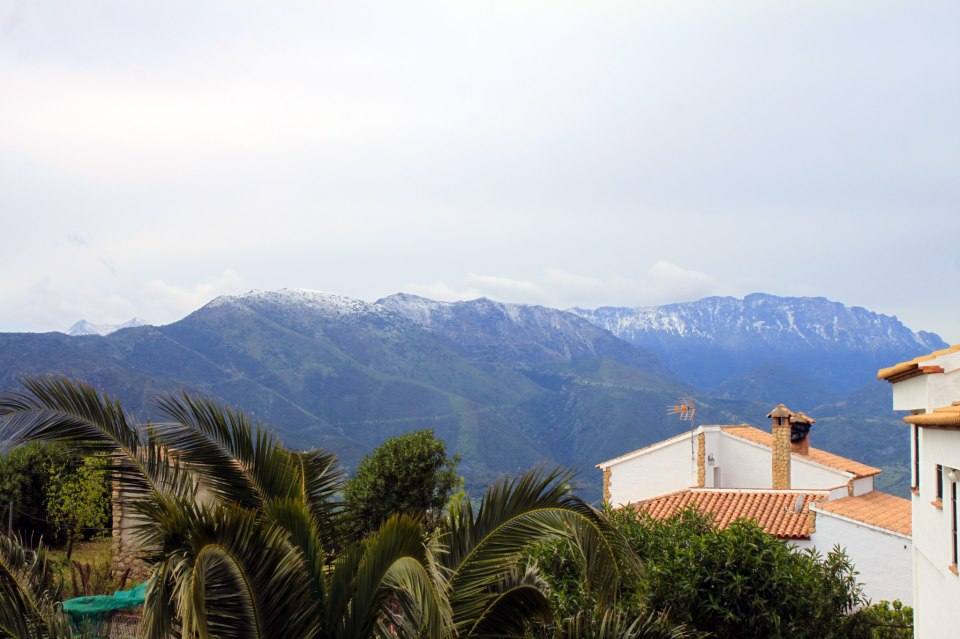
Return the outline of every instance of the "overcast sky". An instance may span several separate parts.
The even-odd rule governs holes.
[[[960,340],[960,2],[948,1],[584,1],[262,3],[222,2],[0,2],[0,330],[64,330],[77,319],[117,323],[135,315],[157,324],[175,320],[219,294],[292,286],[321,289],[371,300],[401,290],[449,300],[481,296],[559,306],[642,305],[753,292],[824,296],[898,316],[913,328],[939,331],[947,340]]]

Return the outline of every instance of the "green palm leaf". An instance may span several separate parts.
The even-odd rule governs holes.
[[[555,639],[693,639],[703,636],[683,626],[672,624],[665,613],[650,613],[649,615],[632,618],[614,610],[607,610],[603,614],[597,615],[585,612],[566,620],[556,630]]]
[[[327,611],[329,628],[337,639],[366,639],[373,634],[378,622],[391,614],[391,606],[403,612],[402,623],[416,628],[417,636],[439,639],[450,635],[452,627],[450,610],[444,591],[445,585],[433,555],[437,550],[437,546],[424,543],[425,532],[421,525],[406,515],[394,515],[384,523],[377,532],[344,553],[336,563],[329,588],[331,600]]]
[[[35,551],[26,550],[18,539],[0,534],[0,637],[15,639],[54,639],[70,637],[67,621],[61,611],[54,606],[59,594],[53,585],[52,574],[42,546]]]
[[[0,397],[0,415],[3,437],[15,445],[33,441],[66,442],[87,453],[110,453],[110,477],[123,485],[122,498],[132,500],[152,494],[168,494],[191,495],[195,486],[147,429],[137,429],[117,401],[84,384],[61,377],[29,378],[23,382],[27,391],[8,393]]]
[[[523,561],[525,552],[533,543],[553,538],[570,539],[589,563],[588,577],[601,602],[610,602],[616,597],[621,577],[620,562],[636,566],[637,560],[626,542],[600,513],[572,494],[569,487],[569,474],[560,470],[548,471],[530,471],[513,480],[503,480],[489,489],[476,516],[468,501],[453,510],[443,528],[450,551],[443,560],[450,572],[450,599],[457,630],[467,637],[498,595],[498,584]]]

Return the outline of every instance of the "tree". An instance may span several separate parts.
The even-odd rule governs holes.
[[[882,601],[863,608],[850,617],[848,635],[850,639],[913,639],[913,608],[905,605],[899,600],[891,601]]]
[[[79,465],[79,458],[65,446],[33,443],[12,450],[0,457],[0,529],[6,530],[9,522],[7,510],[12,502],[14,508],[13,529],[18,535],[35,543],[41,538],[52,539],[57,537],[58,529],[49,523],[47,511],[47,500],[50,483],[50,467],[67,471]]]
[[[76,469],[65,467],[49,466],[47,470],[50,476],[47,498],[47,513],[50,522],[61,529],[66,540],[66,558],[68,562],[71,558],[74,543],[78,537],[91,530],[98,531],[107,525],[110,514],[110,496],[106,475],[106,460],[101,456],[86,456]]]
[[[777,638],[825,638],[846,636],[845,624],[849,615],[865,601],[852,564],[841,550],[835,549],[824,558],[812,550],[799,551],[766,533],[753,522],[742,520],[720,530],[707,518],[692,509],[660,522],[628,508],[614,513],[615,524],[644,562],[644,587],[646,604],[654,610],[669,610],[672,618],[722,639],[749,636]]]
[[[428,531],[420,520],[404,514],[392,514],[375,532],[344,546],[330,542],[338,527],[329,523],[344,515],[337,497],[343,489],[343,476],[333,455],[320,451],[298,453],[284,449],[270,432],[251,423],[242,413],[185,394],[161,398],[159,404],[169,421],[148,429],[136,425],[117,402],[87,386],[62,378],[28,379],[25,391],[0,396],[0,418],[17,441],[66,441],[86,454],[109,453],[109,476],[121,484],[119,500],[141,523],[137,530],[153,572],[144,607],[145,637],[152,639],[174,636],[240,639],[280,636],[313,639],[523,637],[529,625],[549,615],[550,607],[542,581],[526,560],[530,546],[551,539],[567,539],[587,561],[589,587],[603,603],[614,603],[631,549],[602,514],[572,494],[565,472],[532,471],[490,487],[476,510],[468,499],[461,500]],[[0,590],[0,610],[16,599]]]
[[[421,430],[390,438],[362,460],[353,478],[346,484],[345,497],[353,521],[364,534],[374,530],[393,513],[404,513],[417,517],[423,517],[430,527],[437,521],[451,494],[462,481],[455,471],[460,457],[448,457],[444,442],[436,438],[432,430]]]

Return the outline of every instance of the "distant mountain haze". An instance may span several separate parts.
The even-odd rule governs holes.
[[[818,298],[786,298],[757,294],[743,299],[717,298],[645,309],[612,308],[563,310],[482,299],[460,302],[440,302],[400,292],[372,303],[317,291],[281,290],[217,298],[181,320],[165,326],[136,326],[103,335],[0,333],[0,388],[14,388],[22,376],[59,373],[82,379],[119,397],[130,411],[144,419],[156,417],[155,395],[186,389],[238,406],[274,429],[292,448],[322,447],[335,451],[348,466],[389,436],[419,428],[432,428],[463,458],[462,471],[474,492],[503,473],[514,473],[536,464],[561,464],[577,469],[582,492],[593,499],[599,497],[597,462],[686,430],[691,425],[667,415],[666,408],[682,397],[693,397],[698,406],[697,423],[749,422],[763,427],[765,412],[779,400],[819,418],[812,435],[814,444],[887,468],[888,488],[903,491],[908,439],[899,418],[890,411],[889,389],[873,379],[877,367],[943,346],[935,334],[911,331],[894,318]]]
[[[767,401],[788,401],[784,393],[795,395],[795,401],[813,401],[840,398],[872,380],[876,370],[906,355],[923,353],[947,346],[937,334],[911,330],[895,318],[821,298],[787,298],[759,293],[740,298],[712,297],[693,302],[642,308],[608,307],[570,310],[622,339],[661,355],[670,369],[687,382],[727,397],[750,397]]]
[[[144,326],[146,322],[138,318],[132,318],[126,322],[119,324],[95,324],[85,320],[80,320],[75,323],[68,329],[67,334],[72,336],[89,335],[100,335],[104,336],[125,328]]]

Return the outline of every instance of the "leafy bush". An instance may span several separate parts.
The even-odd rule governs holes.
[[[462,481],[455,471],[460,458],[448,456],[444,442],[436,438],[431,430],[420,430],[389,439],[362,460],[354,476],[345,486],[345,498],[352,521],[362,533],[372,532],[396,512],[425,518],[428,524],[435,521],[447,503],[451,494]]]
[[[850,617],[850,626],[849,635],[850,639],[913,639],[913,609],[909,606],[905,606],[899,599],[892,602],[882,601],[862,609]]]
[[[110,513],[110,503],[106,472],[106,461],[103,457],[89,456],[84,458],[76,469],[49,467],[50,479],[47,497],[47,512],[49,521],[60,529],[66,541],[66,559],[70,560],[74,543],[77,539],[101,532],[108,522]]]
[[[847,637],[849,614],[865,601],[853,567],[844,553],[837,548],[824,557],[811,550],[798,550],[765,533],[753,522],[741,521],[721,530],[714,526],[709,518],[691,510],[660,522],[627,508],[610,513],[611,520],[643,562],[643,572],[632,586],[627,583],[619,608],[627,615],[634,618],[650,610],[667,611],[673,623],[682,623],[721,639],[738,637],[793,638],[814,638]],[[552,589],[552,602],[558,615],[567,616],[595,605],[592,596],[584,587],[581,575],[583,560],[558,541],[538,548],[533,557]]]
[[[8,524],[8,509],[11,502],[14,506],[13,531],[25,540],[35,543],[41,538],[54,541],[58,536],[57,526],[49,521],[47,514],[47,497],[50,484],[50,467],[69,472],[79,464],[79,457],[64,445],[32,443],[15,449],[0,457],[0,528],[6,531]]]

